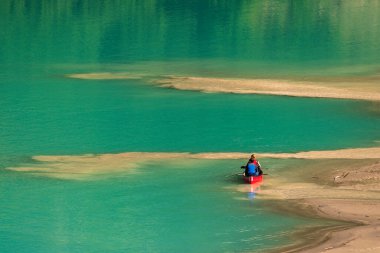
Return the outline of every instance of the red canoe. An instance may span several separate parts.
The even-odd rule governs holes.
[[[253,184],[260,182],[262,182],[263,178],[263,175],[258,175],[260,176],[251,176],[247,177],[243,176],[243,178],[246,183]]]

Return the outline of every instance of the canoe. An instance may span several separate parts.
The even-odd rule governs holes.
[[[263,180],[263,175],[258,175],[260,176],[248,176],[250,177],[243,176],[243,178],[246,183],[253,184],[260,182],[264,181]]]

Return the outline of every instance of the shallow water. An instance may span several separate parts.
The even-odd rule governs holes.
[[[284,216],[270,212],[265,207],[265,202],[254,198],[254,192],[239,192],[231,190],[242,182],[230,171],[237,161],[219,161],[183,160],[175,162],[152,162],[143,164],[137,173],[122,172],[96,176],[83,181],[52,179],[43,174],[4,172],[1,178],[2,197],[0,203],[2,209],[1,220],[3,225],[0,234],[2,252],[41,252],[52,251],[69,252],[98,251],[117,252],[121,251],[134,252],[214,252],[218,251],[229,252],[268,248],[293,241],[287,233],[290,229],[302,226],[316,224],[316,221]],[[213,173],[219,168],[218,173]]]
[[[203,152],[208,151],[283,152],[322,149],[333,149],[376,145],[374,141],[380,140],[380,119],[377,114],[370,111],[371,102],[366,102],[244,95],[216,94],[203,94],[195,92],[184,92],[148,86],[140,81],[88,81],[59,78],[7,83],[1,86],[2,106],[3,110],[0,116],[2,128],[0,135],[2,142],[0,153],[29,155],[103,153],[134,151],[166,151]]]
[[[40,165],[31,158],[37,155],[70,155],[115,153],[141,151],[156,152],[287,152],[377,146],[380,140],[379,103],[348,100],[320,99],[252,95],[214,94],[159,88],[149,80],[164,75],[190,75],[211,77],[328,78],[373,77],[379,74],[379,4],[375,1],[321,1],[310,3],[287,1],[171,1],[68,1],[53,3],[49,1],[6,1],[0,3],[0,185],[0,252],[7,252],[220,252],[251,251],[289,243],[288,230],[317,223],[317,221],[279,215],[264,209],[265,203],[259,198],[249,200],[253,193],[233,190],[242,183],[232,175],[240,172],[241,159],[212,161],[188,159],[144,161],[132,170],[104,170],[99,174],[83,179],[53,177],[43,173],[8,171],[9,167],[21,167],[25,164]],[[127,72],[140,78],[127,80],[85,80],[68,78],[72,73]]]

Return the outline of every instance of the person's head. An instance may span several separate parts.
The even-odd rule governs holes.
[[[255,159],[255,154],[252,154],[251,157],[251,159]]]

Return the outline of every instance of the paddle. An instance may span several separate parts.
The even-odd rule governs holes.
[[[234,173],[236,174],[227,175],[224,177],[238,176],[242,176],[245,174],[243,173]],[[270,175],[268,173],[264,173],[261,175]]]

